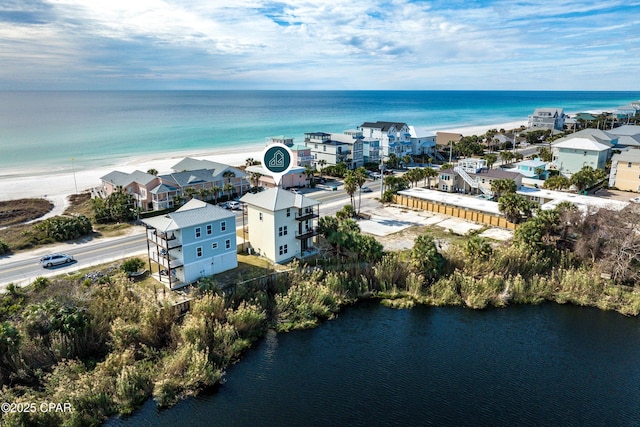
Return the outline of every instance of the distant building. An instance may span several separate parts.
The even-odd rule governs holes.
[[[315,253],[314,238],[317,234],[316,220],[319,216],[319,202],[305,196],[276,187],[254,194],[246,194],[240,200],[247,205],[248,237],[252,250],[275,263],[285,262],[295,257],[302,258]]]
[[[359,126],[357,130],[360,130],[365,141],[378,140],[380,145],[380,155],[386,158],[391,154],[395,154],[398,158],[413,154],[413,145],[409,128],[406,123],[398,122],[392,122],[378,121],[376,122],[366,122]]]
[[[534,112],[528,119],[528,129],[548,129],[561,131],[564,127],[564,123],[567,116],[562,108],[537,108]]]
[[[171,290],[193,282],[199,279],[237,267],[236,219],[233,212],[196,199],[192,199],[176,211],[165,215],[161,215],[141,220],[147,227],[146,236],[150,271],[159,281],[166,284]]]
[[[612,156],[611,167],[609,178],[609,186],[618,188],[618,189],[627,191],[640,192],[640,150],[634,149],[615,154]]]
[[[305,146],[309,148],[310,152],[313,157],[313,162],[317,169],[320,169],[319,162],[324,160],[325,165],[335,165],[339,163],[345,163],[348,169],[355,169],[364,165],[363,147],[363,143],[361,135],[328,133],[320,132],[312,132],[310,133],[305,133]]]
[[[412,144],[412,154],[418,156],[428,156],[435,159],[436,145],[436,133],[423,127],[409,126],[410,139]]]
[[[108,196],[120,189],[133,197],[135,201],[136,207],[144,211],[153,209],[155,197],[154,189],[160,186],[160,180],[157,176],[137,170],[131,173],[127,173],[119,171],[113,171],[100,178],[102,183],[101,189],[104,195]],[[167,187],[166,192],[175,194],[179,191],[177,188]]]
[[[617,139],[616,148],[620,148],[624,147],[636,149],[640,149],[640,126],[636,125],[623,125],[612,129],[606,132],[608,134],[618,138]]]

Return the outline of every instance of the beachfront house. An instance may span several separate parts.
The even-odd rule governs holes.
[[[556,140],[552,146],[553,160],[549,168],[558,170],[561,173],[568,176],[579,171],[585,166],[589,166],[595,169],[605,169],[606,163],[610,155],[611,150],[617,143],[617,137],[597,129],[585,129],[563,138]]]
[[[436,133],[423,127],[409,126],[410,139],[412,144],[412,154],[418,156],[423,156],[431,158],[436,158]]]
[[[302,258],[316,253],[314,242],[314,237],[318,234],[316,222],[319,215],[319,202],[311,198],[276,187],[254,194],[245,194],[240,201],[247,204],[246,210],[248,229],[248,241],[253,252],[270,260],[275,263],[285,262],[295,257]]]
[[[153,276],[172,290],[206,277],[237,267],[236,220],[233,212],[196,199],[192,199],[174,212],[164,215],[160,215],[142,220],[146,228],[149,269]]]
[[[564,127],[565,120],[568,116],[564,112],[563,108],[539,108],[533,111],[535,112],[528,117],[528,129],[548,129],[562,131]]]
[[[413,154],[413,145],[409,128],[406,123],[398,122],[392,122],[378,121],[376,122],[365,122],[358,127],[358,130],[362,132],[362,137],[366,140],[370,140],[374,139],[379,141],[380,145],[380,155],[386,158],[393,153],[399,158]]]
[[[491,169],[487,168],[486,160],[474,158],[460,159],[453,168],[445,169],[439,171],[438,187],[441,191],[452,193],[477,194],[481,194],[487,197],[493,197],[491,186],[494,180],[503,179],[509,179],[514,181],[518,190],[522,185],[522,175],[517,172],[506,171],[501,169]]]
[[[305,133],[305,146],[310,149],[310,153],[313,157],[313,162],[317,169],[319,169],[319,162],[324,161],[325,165],[335,165],[339,163],[345,163],[348,169],[355,169],[364,165],[363,148],[363,142],[360,134],[355,135],[351,133],[335,134],[337,133],[312,132],[310,133]]]
[[[609,187],[614,187],[620,190],[640,192],[640,150],[634,149],[621,152],[613,155],[611,161],[611,168],[609,176]]]

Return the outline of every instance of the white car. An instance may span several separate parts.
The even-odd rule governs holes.
[[[50,254],[45,256],[40,259],[40,263],[42,267],[49,268],[57,265],[66,264],[73,262],[74,260],[73,256],[65,254]]]
[[[233,210],[239,210],[241,209],[241,205],[240,202],[236,201],[230,201],[228,202],[227,203],[227,208]]]
[[[631,202],[636,203],[640,203],[640,197],[633,197],[635,198],[631,198],[630,201]]]

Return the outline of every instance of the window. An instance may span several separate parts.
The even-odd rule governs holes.
[[[259,214],[259,220],[262,221],[263,219],[263,214],[261,211]]]
[[[222,231],[226,231],[226,221],[222,221],[220,224],[221,230]]]
[[[202,247],[197,247],[196,250],[196,256],[198,257],[202,257],[203,251],[202,252]]]
[[[283,245],[279,246],[279,255],[287,254],[288,250],[288,245]]]
[[[327,152],[326,151],[326,145],[323,145],[323,151]]]
[[[631,168],[632,167],[632,163],[630,162],[628,162],[628,168]]]
[[[318,149],[318,144],[316,144],[318,143],[314,144],[314,149]]]
[[[231,247],[230,239],[226,239],[228,240],[225,240],[225,247],[226,249],[230,249]]]
[[[206,231],[207,235],[211,235],[212,233],[212,224],[211,226],[210,224],[206,226]]]
[[[290,209],[291,208],[287,208],[286,212],[286,216],[289,217],[290,217],[291,214]]]
[[[289,226],[284,226],[283,229],[283,234],[286,235],[287,235],[288,232],[287,227]]]
[[[196,227],[195,230],[195,237],[197,238],[201,237],[201,229],[200,227]]]
[[[279,236],[287,235],[287,226],[282,226],[284,227],[279,227]]]
[[[218,248],[218,244],[219,243],[216,242],[212,243],[212,249],[214,249],[214,250]]]

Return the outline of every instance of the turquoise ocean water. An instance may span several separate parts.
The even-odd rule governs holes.
[[[79,170],[120,163],[125,158],[182,151],[210,152],[219,148],[232,149],[264,143],[266,136],[287,135],[302,143],[304,132],[337,132],[356,127],[366,121],[398,121],[435,130],[524,120],[538,107],[562,107],[567,112],[591,110],[609,110],[640,98],[640,92],[549,92],[515,91],[104,91],[34,91],[18,92],[0,92],[0,176],[10,172],[65,172],[74,167]]]

